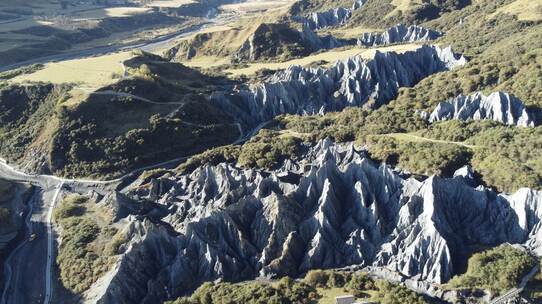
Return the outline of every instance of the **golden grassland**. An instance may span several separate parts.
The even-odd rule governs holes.
[[[252,12],[272,10],[282,9],[289,6],[295,2],[291,0],[272,0],[268,1],[260,0],[248,0],[250,1],[239,3],[229,4],[221,6],[222,9],[229,11]]]
[[[112,83],[123,74],[123,61],[133,57],[132,52],[129,51],[125,52],[114,53],[102,56],[56,62],[46,64],[45,68],[33,73],[18,76],[11,80],[11,82],[19,83],[30,82],[49,82],[57,84],[66,83],[78,83],[85,86],[94,87],[100,87]]]
[[[192,3],[196,2],[192,0],[155,0],[145,5],[148,7],[171,7],[173,8]]]
[[[81,19],[85,20],[86,19],[101,19],[109,17],[126,17],[141,14],[147,13],[151,11],[151,8],[145,7],[112,7],[110,8],[99,8],[82,12],[74,13],[71,17],[76,20]]]
[[[404,12],[410,10],[413,6],[417,5],[422,4],[423,1],[419,0],[394,0],[390,3],[394,6],[395,6],[394,10],[389,13],[384,17],[386,18],[399,14],[399,12]]]
[[[538,21],[542,20],[542,1],[532,0],[517,0],[509,4],[499,8],[494,14],[490,15],[490,18],[497,16],[500,13],[515,15],[519,20],[526,21]]]

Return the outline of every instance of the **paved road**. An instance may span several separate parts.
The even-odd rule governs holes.
[[[42,274],[46,273],[47,255],[43,254],[46,252],[49,240],[47,232],[47,212],[52,192],[50,188],[43,190],[36,190],[28,203],[29,209],[27,213],[25,222],[26,228],[24,239],[14,251],[8,257],[5,262],[4,276],[6,284],[2,293],[2,303],[8,304],[33,303],[42,303],[44,293],[44,289],[38,286],[45,286],[45,276],[37,274]],[[38,236],[35,240],[29,241],[30,235],[34,233]]]
[[[523,291],[525,287],[532,277],[536,275],[540,270],[538,263],[537,263],[533,269],[523,277],[518,287],[512,289],[508,291],[502,295],[494,299],[489,303],[491,304],[504,304],[520,295]]]
[[[65,185],[74,190],[84,192],[92,189],[99,192],[108,192],[124,180],[134,176],[146,170],[177,165],[188,157],[180,157],[171,160],[143,167],[135,170],[122,177],[112,180],[66,179],[50,175],[30,175],[20,171],[6,163],[4,159],[0,158],[0,177],[9,180],[27,182],[38,186],[39,191],[33,195],[29,203],[29,209],[26,219],[26,230],[24,239],[5,261],[5,276],[6,280],[0,304],[39,303],[49,304],[54,293],[53,286],[53,267],[55,260],[55,238],[52,221],[53,210]],[[264,122],[245,135],[240,123],[235,123],[241,135],[233,144],[241,144],[248,140],[270,122]],[[39,236],[35,241],[28,241],[32,232]]]

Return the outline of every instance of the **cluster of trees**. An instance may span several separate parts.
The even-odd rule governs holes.
[[[73,194],[66,197],[59,205],[56,209],[54,215],[55,221],[62,227],[62,241],[59,247],[59,252],[56,260],[60,270],[60,278],[64,286],[69,290],[75,293],[80,293],[86,290],[99,278],[108,271],[114,259],[107,253],[113,251],[97,244],[97,239],[104,239],[109,240],[113,239],[117,232],[114,228],[108,226],[102,227],[98,224],[96,217],[89,215],[87,211],[88,197]]]
[[[254,282],[234,284],[230,283],[215,283],[207,282],[202,285],[189,297],[183,297],[169,303],[172,304],[209,304],[216,303],[233,304],[237,303],[258,304],[279,304],[294,303],[305,304],[314,303],[319,298],[315,288],[303,282],[298,282],[288,278],[282,278],[276,286],[266,283]]]
[[[369,0],[360,11],[355,12],[349,23],[352,27],[361,25],[370,28],[386,28],[400,23],[411,24],[417,24],[440,17],[442,14],[463,8],[472,2],[468,0],[434,0],[411,2],[407,3],[407,6],[396,11],[396,6],[392,0]]]
[[[302,280],[294,280],[288,277],[284,277],[277,282],[260,282],[256,281],[233,284],[224,282],[216,283],[207,282],[202,285],[189,297],[183,297],[169,303],[172,304],[183,304],[242,303],[264,303],[283,304],[295,303],[304,304],[316,304],[322,296],[320,291],[331,288],[343,288],[346,293],[352,294],[358,298],[365,298],[370,297],[370,301],[383,304],[421,304],[425,303],[424,299],[403,286],[394,284],[381,280],[375,280],[365,273],[358,273],[330,270],[310,270]]]
[[[131,60],[127,65],[132,66],[146,66],[155,73],[161,74],[156,78],[147,79],[137,78],[117,83],[106,89],[134,94],[162,104],[153,104],[141,101],[128,96],[92,95],[74,107],[58,106],[59,129],[52,141],[51,164],[57,174],[72,176],[117,176],[136,167],[203,151],[211,147],[229,144],[239,137],[239,131],[229,118],[196,93],[205,88],[192,87],[201,75],[179,65],[159,61],[150,55],[144,54]],[[176,81],[169,78],[176,72],[181,72],[194,77],[189,80]],[[172,101],[185,101],[187,105],[170,116],[180,105],[167,103]]]
[[[481,289],[488,290],[495,294],[500,294],[508,290],[517,286],[522,278],[527,273],[539,262],[527,252],[507,244],[482,252],[478,253],[469,258],[467,271],[463,274],[455,277],[450,280],[448,285],[453,288],[462,288]]]
[[[295,159],[299,157],[304,149],[304,141],[298,137],[287,135],[275,130],[263,129],[255,136],[250,140],[241,146],[234,146],[230,145],[214,148],[192,157],[178,167],[177,171],[183,173],[191,172],[200,166],[208,164],[215,165],[222,162],[230,162],[246,168],[273,169],[281,165],[285,159]]]
[[[538,189],[542,188],[542,127],[528,128],[522,128],[506,126],[492,121],[471,121],[467,122],[453,121],[434,123],[429,128],[419,131],[420,136],[442,140],[459,141],[477,147],[472,150],[473,155],[470,161],[473,167],[482,177],[485,183],[501,191],[514,191],[521,187],[527,187]]]
[[[284,159],[295,159],[301,151],[301,139],[293,136],[285,136],[276,131],[268,130],[262,130],[256,137],[250,140],[247,144],[243,145],[238,158],[238,165],[246,167],[273,168],[281,164]]]
[[[371,157],[377,160],[384,161],[388,164],[419,174],[428,175],[452,176],[455,171],[466,164],[471,159],[471,152],[468,148],[458,145],[442,143],[406,141],[384,136],[377,136],[368,138],[369,152]]]

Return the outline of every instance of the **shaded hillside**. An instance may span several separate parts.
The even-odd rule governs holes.
[[[180,62],[206,57],[223,58],[228,63],[238,63],[262,61],[284,61],[289,59],[302,57],[323,49],[329,49],[347,44],[330,36],[319,36],[312,31],[296,23],[278,23],[262,22],[239,28],[234,28],[222,31],[198,34],[188,40],[184,40],[169,50],[165,52],[165,57],[173,61]]]
[[[424,1],[408,0],[404,1],[382,0],[368,0],[366,4],[360,10],[356,11],[349,22],[350,25],[364,26],[370,28],[386,28],[394,25],[398,23],[415,24],[430,20],[435,19],[446,13],[461,9],[471,4],[471,0],[434,0]]]
[[[89,22],[84,20],[80,21],[65,28],[61,25],[52,26],[48,25],[37,25],[19,30],[15,30],[8,33],[18,35],[23,34],[31,38],[35,36],[34,42],[26,45],[14,47],[0,52],[0,66],[8,65],[29,60],[34,58],[58,54],[64,51],[71,49],[74,45],[111,36],[116,33],[133,31],[139,29],[149,28],[159,26],[170,26],[182,22],[186,22],[185,18],[173,17],[161,12],[152,12],[148,13],[124,17],[106,18],[102,20]]]
[[[131,76],[88,95],[74,87],[49,85],[13,86],[2,89],[0,105],[7,109],[2,116],[2,152],[9,160],[31,171],[46,172],[71,176],[113,176],[130,171],[136,167],[155,163],[201,151],[212,146],[227,144],[238,138],[240,134],[232,119],[210,105],[206,96],[218,87],[229,84],[222,80],[204,76],[181,65],[169,63],[156,56],[142,55],[126,62],[128,72]],[[18,107],[12,106],[16,100]]]

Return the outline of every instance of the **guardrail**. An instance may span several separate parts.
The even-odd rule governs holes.
[[[490,301],[490,304],[502,304],[509,300],[513,299],[514,298],[521,293],[524,289],[529,280],[539,271],[539,265],[537,264],[528,274],[524,276],[518,288],[514,288],[508,291],[504,294]]]

